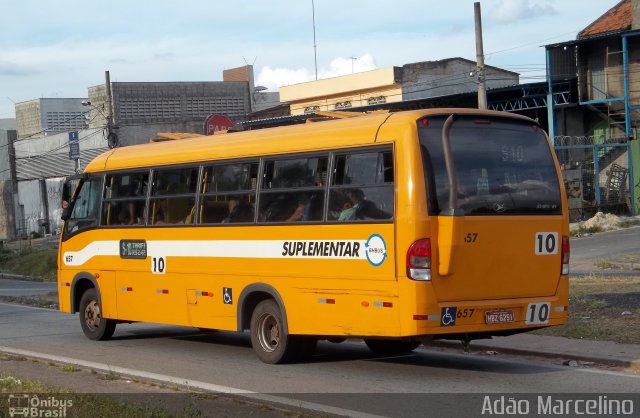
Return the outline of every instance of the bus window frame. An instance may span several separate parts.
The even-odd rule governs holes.
[[[326,206],[324,214],[326,224],[348,224],[391,223],[395,222],[397,206],[396,196],[397,192],[397,168],[394,144],[384,144],[367,147],[362,147],[334,150],[331,153],[332,155],[330,167],[331,171],[327,181],[327,196],[325,202]],[[369,219],[328,220],[331,191],[337,191],[341,192],[347,189],[372,189],[375,188],[389,188],[393,197],[392,201],[393,207],[389,218],[379,219]],[[335,178],[335,169],[336,157],[356,154],[371,153],[377,153],[379,156],[386,152],[391,153],[391,161],[393,165],[393,180],[390,182],[384,182],[384,172],[382,172],[382,182],[378,183],[356,184],[342,184],[338,185],[334,184]],[[376,173],[378,170],[378,165],[376,165]]]
[[[227,226],[250,225],[256,224],[257,218],[257,208],[260,184],[260,177],[262,170],[263,157],[252,157],[250,158],[245,158],[218,160],[211,162],[204,162],[200,163],[200,168],[198,184],[197,198],[196,221],[193,225],[214,226]],[[209,197],[245,195],[251,196],[253,194],[254,199],[253,220],[245,222],[234,222],[226,223],[220,222],[200,222],[202,206],[203,202]],[[203,192],[205,182],[204,180],[205,170],[219,166],[242,165],[245,164],[250,165],[257,164],[256,181],[256,189],[233,190],[220,192]]]
[[[149,194],[151,186],[151,177],[153,170],[152,166],[142,169],[131,169],[108,171],[103,173],[103,186],[101,196],[101,209],[99,226],[102,228],[114,229],[112,228],[136,228],[147,227],[146,216],[141,224],[126,225],[116,224],[108,225],[103,222],[103,215],[102,211],[106,205],[112,202],[120,203],[119,202],[139,201],[144,202],[143,213],[147,213],[148,207]],[[148,173],[148,180],[147,190],[143,198],[127,196],[112,198],[108,198],[105,196],[107,187],[106,182],[106,178],[109,176],[118,176],[130,174],[136,174],[139,173]]]
[[[79,182],[73,193],[72,199],[69,203],[68,209],[69,211],[69,218],[64,221],[62,234],[61,235],[61,240],[65,241],[78,234],[96,229],[101,228],[101,217],[103,201],[102,196],[102,191],[104,190],[105,178],[105,173],[100,172],[98,173],[83,173],[79,178]],[[69,222],[72,218],[77,198],[85,184],[94,180],[98,180],[100,183],[100,191],[98,194],[96,221],[91,227],[79,229],[76,231],[69,231]],[[72,176],[71,180],[74,180],[79,177]]]
[[[256,224],[265,226],[278,225],[314,225],[327,223],[326,205],[327,193],[330,176],[330,169],[334,150],[323,150],[319,151],[285,154],[268,155],[260,157],[261,161],[257,191],[256,208]],[[322,214],[321,219],[317,220],[306,221],[295,220],[275,221],[271,222],[260,219],[261,211],[261,198],[265,195],[283,193],[312,193],[320,191],[323,197]],[[289,186],[285,187],[265,188],[263,184],[267,181],[266,176],[266,165],[270,162],[305,159],[308,160],[315,158],[319,159],[326,158],[327,181],[321,186]]]
[[[397,168],[394,144],[376,144],[369,146],[363,146],[315,151],[277,154],[265,154],[253,157],[224,159],[212,161],[200,161],[195,163],[142,167],[82,174],[80,187],[86,180],[100,177],[102,187],[99,197],[99,217],[96,225],[80,232],[98,228],[112,229],[121,228],[157,228],[231,226],[286,226],[333,225],[374,224],[386,224],[395,222],[396,216]],[[326,179],[322,186],[307,186],[294,188],[298,192],[321,192],[323,196],[322,219],[310,221],[289,221],[267,222],[259,220],[262,194],[292,191],[290,187],[281,187],[273,189],[263,188],[266,164],[272,161],[281,160],[323,158],[327,159],[326,167],[327,171]],[[210,223],[200,222],[202,200],[207,196],[240,194],[237,191],[233,191],[210,194],[202,192],[204,185],[204,173],[207,168],[219,165],[258,163],[255,189],[242,192],[254,196],[254,217],[252,222],[224,223]],[[149,224],[150,201],[157,171],[194,168],[198,169],[195,197],[194,222],[187,224]],[[331,191],[352,188],[366,189],[385,187],[391,188],[393,209],[388,219],[328,220]],[[103,223],[102,215],[105,205],[111,202],[128,201],[131,197],[106,198],[106,176],[117,176],[137,173],[148,173],[147,189],[144,198],[134,198],[144,203],[145,220],[140,224],[130,225],[107,225]],[[390,152],[393,166],[393,181],[373,184],[354,185],[333,185],[337,157],[347,155],[362,153],[374,153],[379,154]],[[191,196],[191,192],[161,196],[166,197]],[[64,227],[63,241],[78,233],[69,234]],[[75,198],[70,204],[75,204]]]

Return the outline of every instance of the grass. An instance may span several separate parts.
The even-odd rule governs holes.
[[[44,295],[34,296],[0,296],[0,301],[11,303],[15,303],[30,306],[53,309],[58,309],[58,292],[51,292]]]
[[[582,221],[577,227],[571,229],[570,234],[571,237],[578,237],[586,234],[590,234],[600,232],[604,231],[603,230],[602,226],[598,225],[595,225],[590,227],[586,227]]]
[[[570,278],[569,320],[565,325],[543,329],[534,332],[539,334],[560,336],[572,338],[605,341],[611,341],[630,344],[640,344],[640,277],[610,277],[593,276],[580,278]],[[623,315],[623,311],[630,314]]]
[[[71,373],[80,371],[80,368],[72,364],[67,364],[62,366],[61,365],[61,370],[65,372],[71,372]]]
[[[607,260],[605,259],[598,259],[594,264],[595,267],[602,269],[609,269],[613,267],[613,264]]]
[[[52,248],[25,248],[21,250],[0,250],[0,272],[17,274],[47,281],[56,281],[57,267],[57,250]]]

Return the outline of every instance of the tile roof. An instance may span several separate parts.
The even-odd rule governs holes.
[[[589,37],[600,34],[631,29],[632,23],[632,0],[622,0],[595,21],[578,33],[577,39]]]

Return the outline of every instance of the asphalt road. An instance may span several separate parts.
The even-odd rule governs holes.
[[[593,260],[626,253],[640,253],[640,226],[637,226],[619,230],[603,232],[599,233],[571,239],[571,259],[578,260]]]
[[[57,283],[53,282],[43,282],[7,279],[0,279],[0,296],[11,296],[15,297],[24,296],[41,295],[56,291],[57,287]]]
[[[303,401],[348,410],[347,415],[370,414],[386,416],[424,416],[425,408],[433,408],[434,399],[426,394],[485,393],[640,393],[640,376],[593,369],[581,369],[476,354],[464,355],[420,348],[414,354],[392,357],[375,357],[358,341],[335,344],[322,341],[316,355],[308,363],[288,365],[265,365],[258,360],[250,347],[248,335],[222,332],[208,335],[193,329],[145,324],[120,324],[112,340],[103,342],[89,341],[81,332],[77,315],[69,315],[50,310],[0,303],[0,349],[25,350],[137,371],[171,376],[181,382],[204,382],[227,392],[249,392],[273,394],[293,402]],[[457,402],[443,396],[438,402]]]

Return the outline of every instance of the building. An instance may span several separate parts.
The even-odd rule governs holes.
[[[78,137],[79,157],[77,162],[70,156],[69,136],[68,132],[37,138],[31,138],[27,140],[16,141],[13,145],[15,156],[14,162],[15,172],[14,182],[15,188],[15,210],[14,214],[16,233],[19,237],[34,233],[41,235],[53,234],[59,231],[62,225],[61,217],[62,187],[66,177],[78,171],[82,171],[91,160],[102,153],[109,150],[103,128],[78,130]]]
[[[477,74],[475,62],[461,58],[450,58],[437,61],[429,61],[407,64],[401,67],[389,67],[342,76],[285,86],[280,88],[280,99],[290,105],[290,111],[293,116],[318,111],[346,110],[353,108],[460,94],[477,91]],[[488,89],[519,85],[519,77],[517,73],[490,66],[485,66],[485,82]]]
[[[265,91],[267,88],[263,86],[255,86],[254,79],[253,65],[246,65],[241,67],[223,70],[223,81],[227,82],[240,81],[248,82],[251,94],[251,112],[254,113],[263,111],[280,105],[280,96],[279,92],[269,92]]]
[[[55,133],[88,128],[88,122],[86,118],[86,108],[83,107],[82,102],[88,100],[85,98],[41,98],[15,104],[16,121],[16,126],[19,140],[27,138],[44,136]]]
[[[111,82],[113,110],[113,119],[120,146],[144,143],[155,137],[158,132],[188,132],[203,133],[205,118],[214,113],[225,115],[235,123],[240,123],[251,110],[249,84],[245,82]],[[89,100],[91,104],[90,129],[106,126],[107,107],[106,102],[106,89],[105,84],[89,88]]]
[[[623,0],[578,33],[577,39],[546,46],[549,89],[553,91],[566,90],[571,92],[568,101],[563,105],[552,102],[549,107],[549,133],[552,138],[560,160],[565,169],[565,180],[567,187],[575,190],[569,201],[573,219],[589,217],[598,210],[626,214],[638,214],[640,193],[640,145],[637,139],[640,122],[640,0]]]
[[[17,191],[17,186],[15,180],[15,168],[13,159],[9,157],[13,154],[13,144],[16,140],[17,134],[15,130],[15,119],[0,119],[0,241],[5,240],[9,240],[15,238],[15,220],[14,216],[15,208],[15,198]]]

